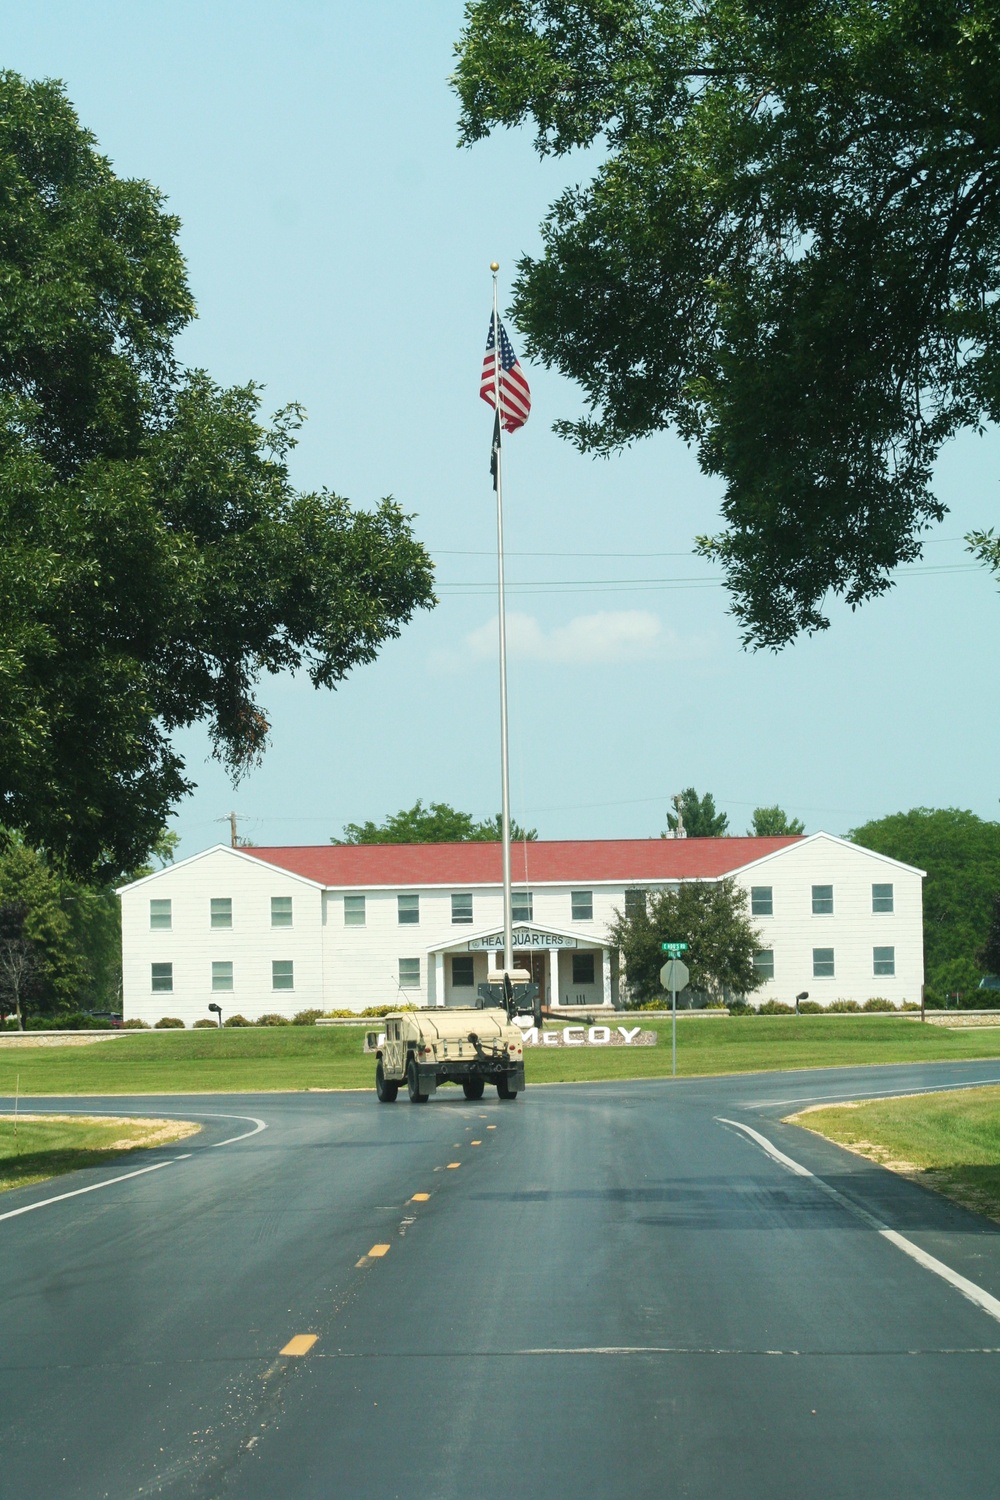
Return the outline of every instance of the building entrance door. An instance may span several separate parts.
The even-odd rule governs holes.
[[[533,950],[529,952],[515,952],[515,966],[528,971],[532,981],[538,988],[538,992],[542,1004],[546,1005],[546,985],[547,981],[546,970],[548,955],[547,951]]]

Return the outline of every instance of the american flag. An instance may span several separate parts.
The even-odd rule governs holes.
[[[500,397],[500,421],[507,432],[512,433],[525,423],[530,411],[530,392],[528,384],[502,323],[498,320],[500,336],[500,368],[499,375]],[[480,396],[492,406],[496,406],[495,335],[494,316],[491,316],[488,338],[483,364],[480,389]]]

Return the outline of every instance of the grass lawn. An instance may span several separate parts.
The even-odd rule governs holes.
[[[40,1117],[21,1115],[16,1124],[11,1116],[0,1117],[0,1193],[12,1188],[30,1185],[79,1168],[103,1164],[138,1150],[180,1139],[197,1132],[200,1126],[189,1122],[148,1119],[123,1120],[97,1117],[83,1118],[53,1115]]]
[[[361,1053],[364,1033],[376,1023],[352,1027],[225,1028],[221,1030],[142,1032],[85,1046],[0,1047],[0,1095],[13,1095],[17,1073],[22,1095],[244,1092],[373,1087],[374,1059]],[[1000,1031],[953,1031],[900,1018],[873,1016],[738,1017],[713,1020],[678,1018],[678,1072],[683,1075],[725,1074],[812,1067],[1000,1057]],[[659,1034],[656,1047],[527,1050],[527,1081],[544,1082],[669,1076],[671,1068],[670,1022],[643,1022]],[[643,1019],[637,1014],[622,1021],[633,1026]]]
[[[853,1151],[936,1190],[975,1211],[1000,1221],[1000,1087],[983,1088],[884,1100],[874,1100],[809,1110],[788,1118],[793,1122],[843,1145]]]

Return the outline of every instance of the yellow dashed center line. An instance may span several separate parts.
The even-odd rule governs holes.
[[[487,1130],[494,1130],[497,1128],[496,1125],[487,1125]]]
[[[311,1334],[302,1334],[294,1336],[279,1352],[284,1356],[303,1356],[310,1350],[317,1341],[318,1336]]]
[[[481,1140],[473,1140],[470,1142],[471,1146],[479,1146],[482,1144]]]
[[[459,1162],[452,1162],[447,1164],[447,1169],[451,1170],[458,1169],[462,1163]]]
[[[377,1244],[372,1247],[368,1253],[370,1258],[379,1258],[384,1256],[390,1251],[390,1244],[386,1243],[384,1244]]]
[[[410,1201],[415,1202],[425,1202],[429,1200],[430,1195],[427,1193],[415,1193],[412,1197]]]

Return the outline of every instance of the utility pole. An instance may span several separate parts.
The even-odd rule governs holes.
[[[238,814],[234,811],[230,811],[230,813],[225,817],[214,820],[221,823],[229,822],[230,827],[230,844],[233,849],[239,847],[238,830]]]

